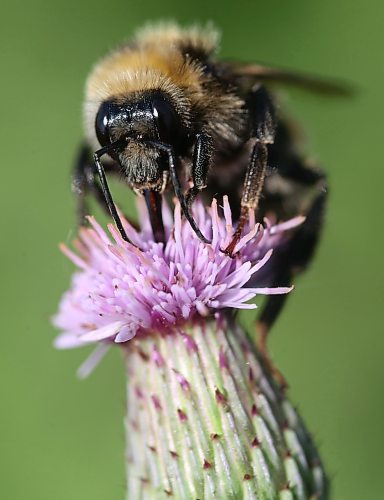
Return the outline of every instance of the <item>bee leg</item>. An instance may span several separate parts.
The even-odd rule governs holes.
[[[109,188],[104,168],[101,162],[101,158],[114,144],[102,148],[94,153],[93,157],[100,183],[102,192],[103,194],[110,213],[122,238],[128,243],[132,243],[128,237],[126,233],[118,213]]]
[[[76,159],[74,171],[72,177],[72,190],[75,194],[77,205],[77,217],[78,225],[81,226],[86,223],[86,215],[89,215],[88,206],[86,200],[88,194],[92,194],[106,213],[110,214],[109,206],[108,205],[102,189],[96,177],[96,172],[95,164],[90,160],[91,156],[91,152],[89,148],[86,144],[83,144],[80,149]],[[136,224],[129,220],[129,223],[136,228]]]
[[[86,145],[82,145],[77,155],[71,182],[72,191],[76,198],[77,221],[79,226],[84,225],[86,221],[85,218],[89,212],[86,200],[87,192],[93,188],[93,178],[92,167],[89,162],[90,151]]]
[[[168,160],[170,176],[176,195],[180,203],[182,211],[185,217],[194,231],[201,241],[207,243],[211,243],[202,233],[198,227],[190,211],[181,187],[180,181],[178,177],[176,166],[176,158],[172,146],[162,142],[158,141],[148,141],[147,144],[151,145],[165,152],[168,156]]]
[[[250,210],[256,211],[257,210],[264,182],[268,158],[268,145],[273,144],[275,135],[276,122],[273,103],[267,91],[261,86],[253,88],[248,97],[247,104],[251,116],[252,124],[252,135],[251,139],[255,139],[255,143],[245,177],[243,191],[241,201],[241,211],[237,227],[232,240],[224,252],[231,256],[240,238],[244,227],[248,220]]]
[[[193,185],[187,192],[185,196],[187,206],[189,210],[198,193],[207,186],[207,178],[211,156],[211,140],[209,136],[203,133],[201,133],[196,135],[196,140],[194,150],[192,166],[192,179]]]
[[[302,225],[298,228],[284,249],[276,251],[276,255],[272,257],[275,271],[275,275],[271,286],[290,286],[295,276],[306,269],[312,259],[320,237],[327,198],[327,193],[324,178],[318,185],[320,187],[320,191],[314,200],[307,214],[306,219]],[[286,294],[282,295],[268,296],[265,304],[258,318],[256,328],[258,349],[266,361],[279,384],[283,389],[287,385],[283,376],[276,368],[273,364],[268,353],[267,344],[267,339],[269,331],[277,319],[284,306],[289,295]]]
[[[312,204],[302,225],[298,227],[285,248],[276,251],[276,255],[272,259],[274,260],[275,276],[271,286],[290,286],[294,277],[306,269],[311,261],[315,252],[320,237],[327,196],[325,189],[317,195]],[[276,320],[288,296],[289,295],[283,295],[268,296],[264,307],[259,316],[258,322],[261,329],[268,331]]]
[[[100,186],[96,178],[95,166],[93,162],[90,161],[91,156],[91,152],[89,148],[85,143],[80,148],[76,160],[74,170],[72,176],[72,190],[76,197],[78,225],[80,226],[86,223],[85,217],[90,214],[86,200],[88,194],[92,194],[97,201],[107,214],[110,214],[106,201]]]
[[[250,164],[248,166],[244,183],[244,188],[241,200],[241,210],[239,220],[234,234],[232,240],[225,250],[228,255],[232,255],[237,244],[241,237],[244,227],[248,220],[250,210],[256,211],[264,181],[267,164],[267,159],[268,153],[266,145],[260,142],[256,142],[252,152]]]
[[[287,297],[286,293],[281,295],[275,295],[273,301],[269,295],[267,298],[264,307],[256,322],[256,343],[260,354],[266,366],[283,392],[288,386],[288,385],[284,376],[274,363],[270,355],[267,343],[268,336],[272,325],[276,320],[284,306]],[[279,282],[279,286],[290,286],[292,282],[292,275],[291,271],[285,269],[285,263],[281,262],[282,266],[278,273],[274,282],[273,286],[278,286],[275,284]]]

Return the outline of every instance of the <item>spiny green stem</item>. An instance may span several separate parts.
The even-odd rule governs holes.
[[[324,472],[310,436],[294,409],[276,386],[260,360],[252,343],[241,328],[222,317],[166,335],[156,334],[135,340],[127,344],[125,355],[128,377],[128,410],[126,422],[128,494],[129,500],[146,499],[233,499],[298,500],[327,498],[327,485]]]

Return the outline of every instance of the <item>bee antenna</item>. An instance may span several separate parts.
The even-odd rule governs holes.
[[[208,244],[211,243],[202,233],[196,223],[191,213],[190,212],[188,204],[182,190],[181,186],[180,181],[177,174],[176,167],[175,155],[172,146],[168,144],[157,141],[149,141],[145,144],[156,147],[161,150],[165,152],[168,156],[170,175],[175,192],[176,195],[179,201],[184,215],[190,225],[200,240]]]

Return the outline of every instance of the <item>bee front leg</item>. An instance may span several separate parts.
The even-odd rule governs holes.
[[[192,179],[193,185],[187,192],[185,197],[188,210],[191,206],[198,193],[207,186],[207,177],[209,169],[211,157],[212,147],[211,139],[206,133],[201,133],[196,135],[196,140],[194,149],[192,167]]]
[[[109,213],[108,207],[101,189],[95,177],[95,168],[94,164],[91,160],[91,151],[87,144],[83,144],[80,148],[76,159],[72,177],[72,190],[76,197],[77,211],[77,221],[79,226],[86,224],[86,216],[89,215],[89,211],[87,201],[87,195],[92,194],[107,213]]]
[[[91,159],[92,155],[89,147],[85,142],[80,148],[75,163],[75,165],[72,176],[72,190],[76,197],[77,211],[77,222],[80,227],[86,224],[86,216],[90,214],[89,208],[87,202],[87,197],[89,194],[94,197],[105,212],[110,216],[110,209],[106,200],[102,187],[100,185],[95,163]],[[137,224],[131,220],[127,219],[132,227],[137,228]],[[113,170],[110,166],[108,170]]]
[[[171,145],[164,143],[160,141],[148,141],[147,144],[157,148],[161,151],[163,151],[167,154],[168,158],[168,164],[171,182],[172,182],[176,195],[180,203],[181,208],[183,214],[193,230],[201,241],[205,243],[211,243],[202,233],[198,227],[189,209],[184,193],[183,193],[177,170],[177,161],[175,153],[173,148]]]

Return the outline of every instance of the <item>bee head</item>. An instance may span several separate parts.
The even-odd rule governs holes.
[[[182,132],[180,119],[171,101],[165,93],[158,90],[152,90],[139,93],[131,93],[123,99],[113,99],[102,102],[97,113],[95,123],[96,135],[101,146],[105,146],[124,137],[133,142],[145,143],[145,141],[159,141],[176,146],[180,143]]]
[[[167,169],[166,157],[156,145],[156,143],[164,143],[172,146],[176,154],[181,154],[185,148],[187,132],[171,100],[165,93],[158,90],[151,90],[128,94],[122,98],[107,100],[101,103],[96,116],[95,129],[98,141],[102,147],[118,142],[122,139],[127,141],[124,147],[118,147],[107,152],[110,157],[117,161],[129,185],[135,189],[161,189],[163,182],[163,171]]]

